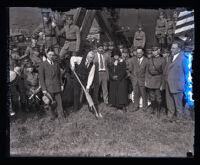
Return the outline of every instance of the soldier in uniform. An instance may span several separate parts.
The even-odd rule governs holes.
[[[30,60],[37,69],[39,66],[42,62],[42,58],[40,56],[40,51],[38,45],[37,46],[34,40],[33,40],[32,44],[29,46],[27,48],[25,52],[24,58],[26,57],[30,59]]]
[[[133,44],[135,46],[133,47],[145,49],[144,48],[146,40],[145,32],[143,31],[142,30],[142,26],[140,23],[138,26],[138,31],[135,32]]]
[[[175,24],[173,20],[171,18],[169,14],[167,17],[167,46],[170,51],[170,49],[173,41],[173,37],[175,30]]]
[[[148,60],[148,63],[146,71],[145,80],[145,88],[146,86],[149,90],[149,98],[151,102],[151,106],[153,110],[153,114],[155,111],[156,108],[157,110],[157,115],[158,119],[160,117],[161,105],[162,101],[161,94],[163,80],[163,73],[165,65],[165,63],[164,58],[160,56],[160,49],[157,47],[153,47],[153,49],[152,54],[153,54],[152,58]]]
[[[47,50],[49,48],[53,48],[54,51],[57,56],[59,52],[59,47],[58,43],[57,36],[55,28],[56,26],[55,22],[53,22],[50,16],[50,13],[44,12],[42,14],[43,23],[40,24],[34,31],[32,37],[33,39],[37,39],[38,40],[41,35],[43,35],[42,37],[44,38],[45,42],[45,49]]]
[[[162,49],[165,45],[166,41],[167,27],[167,22],[165,18],[164,19],[164,15],[163,12],[160,12],[159,19],[157,20],[155,32],[156,37],[158,41],[159,45],[161,49],[162,51]]]
[[[26,97],[28,105],[28,110],[37,109],[39,108],[40,98],[36,95],[33,96],[35,97],[29,97],[33,94],[36,94],[36,92],[39,88],[39,78],[38,73],[34,72],[34,65],[33,67],[32,63],[30,63],[26,66],[26,70],[27,70],[24,75],[24,81]]]
[[[80,49],[80,30],[78,26],[74,24],[73,23],[73,15],[66,15],[66,23],[64,27],[60,30],[57,27],[56,30],[60,37],[64,32],[65,34],[65,43],[61,50],[59,54],[61,62],[61,67],[66,68],[67,73],[70,69],[70,61],[69,61],[71,56],[76,56]],[[65,60],[66,58],[66,62]]]

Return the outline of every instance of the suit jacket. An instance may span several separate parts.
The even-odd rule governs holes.
[[[133,87],[133,89],[138,82],[139,84],[139,86],[144,86],[145,84],[145,75],[148,62],[148,59],[145,57],[143,57],[143,60],[140,65],[138,62],[138,58],[136,57],[132,57],[132,59],[130,61],[131,77]]]
[[[56,63],[54,63],[54,65],[49,64],[49,62],[47,61],[45,61],[40,65],[39,70],[39,81],[41,85],[43,91],[46,90],[51,93],[56,93],[61,91],[61,77],[59,65]]]
[[[105,75],[107,75],[107,79],[109,79],[109,73],[108,69],[111,61],[111,56],[110,58],[109,54],[105,53],[103,55],[105,63],[105,69],[107,74]],[[96,52],[93,62],[95,66],[96,72],[98,72],[99,64],[98,58],[98,54]]]
[[[183,52],[181,52],[176,59],[172,62],[171,61],[171,60],[168,61],[165,68],[164,73],[165,83],[166,81],[169,85],[169,88],[171,93],[176,93],[184,91],[185,85],[185,75],[187,71],[185,65],[185,56]]]

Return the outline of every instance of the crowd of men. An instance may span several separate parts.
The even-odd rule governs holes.
[[[80,31],[79,27],[73,24],[73,15],[65,15],[65,25],[60,29],[53,20],[49,18],[49,13],[43,13],[43,23],[33,32],[31,44],[27,48],[24,55],[21,58],[14,48],[10,54],[10,93],[11,105],[10,114],[13,115],[21,109],[23,111],[46,109],[51,113],[51,120],[57,119],[62,120],[69,115],[68,104],[73,103],[73,112],[80,110],[83,103],[87,103],[87,98],[84,100],[85,94],[89,94],[92,98],[95,108],[97,112],[96,117],[101,119],[102,115],[99,106],[101,96],[106,107],[114,107],[125,112],[128,110],[132,111],[136,111],[140,109],[144,111],[152,111],[153,115],[156,112],[158,119],[162,111],[171,119],[175,119],[182,116],[184,107],[183,98],[185,83],[184,78],[187,71],[184,65],[185,57],[182,51],[180,42],[173,42],[173,23],[169,17],[166,21],[161,11],[160,17],[157,21],[156,30],[155,34],[158,39],[159,46],[154,46],[150,49],[145,49],[146,38],[141,25],[138,26],[138,30],[134,36],[133,46],[130,48],[122,44],[116,45],[114,41],[93,44],[85,54],[80,51]],[[59,48],[60,41],[58,40],[58,36],[62,36],[64,40],[62,48]],[[86,89],[84,94],[81,84]],[[89,105],[89,109],[92,113],[94,109],[92,109]],[[142,106],[139,105],[142,98]],[[167,46],[164,46],[167,41]],[[76,74],[80,80],[77,79]]]

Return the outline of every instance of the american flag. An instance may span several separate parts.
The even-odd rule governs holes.
[[[179,38],[180,39],[187,45],[194,45],[194,37],[193,39],[194,35],[194,10],[191,10],[189,11],[183,8],[184,9],[181,9],[177,12],[178,16],[176,21],[175,38]]]

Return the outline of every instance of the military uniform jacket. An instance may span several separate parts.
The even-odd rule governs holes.
[[[134,37],[134,43],[133,41],[134,47],[139,47],[144,48],[146,40],[145,32],[141,31],[140,33],[140,31],[136,31]]]
[[[69,51],[79,51],[80,47],[80,30],[78,26],[76,25],[75,25],[71,24],[73,25],[68,26],[70,25],[66,25],[59,31],[57,27],[56,30],[59,35],[63,35],[61,34],[65,33],[66,40],[65,43],[65,48],[67,48],[68,46]]]
[[[47,47],[54,46],[58,44],[57,39],[57,34],[55,28],[52,27],[51,23],[47,24],[41,24],[35,29],[33,33],[33,37],[37,38],[38,40],[39,36],[39,33],[42,32],[45,34],[45,40]]]
[[[139,84],[139,86],[144,86],[145,84],[145,75],[148,62],[148,59],[145,57],[143,57],[143,59],[140,65],[138,62],[138,58],[136,57],[132,57],[134,58],[131,58],[130,62],[130,66],[129,66],[131,70],[131,76],[130,74],[133,84],[133,89],[138,82]]]
[[[164,58],[159,56],[160,57],[153,57],[148,60],[148,63],[146,71],[145,80],[145,85],[147,88],[154,89],[160,89],[161,86],[163,86],[163,80],[162,82],[163,78],[163,72],[165,68],[165,62]]]
[[[164,19],[160,20],[162,19],[158,19],[156,25],[156,32],[155,30],[156,35],[163,35],[161,36],[165,35],[165,34],[167,31],[167,22],[165,18]]]
[[[166,65],[164,72],[164,78],[165,82],[167,82],[169,86],[170,92],[173,93],[183,92],[185,88],[185,76],[187,72],[187,70],[185,66],[185,58],[184,52],[181,52],[176,59],[172,62],[169,60]],[[171,56],[170,58],[172,58]]]
[[[61,77],[59,65],[56,63],[52,64],[54,65],[49,64],[49,62],[47,61],[45,61],[40,65],[39,70],[39,81],[43,91],[46,90],[51,93],[56,93],[61,91]]]
[[[175,25],[174,21],[170,20],[171,21],[167,21],[167,33],[168,35],[172,35],[174,33],[175,29]]]

